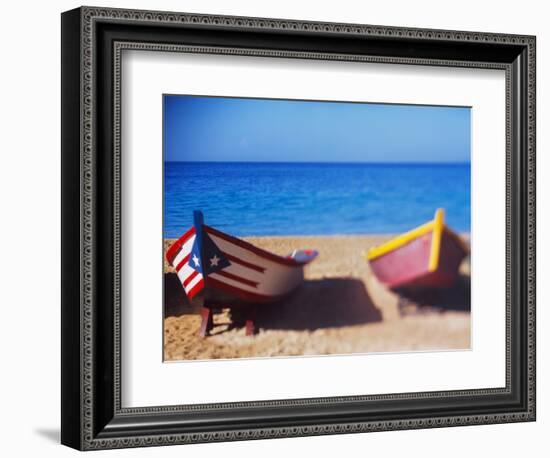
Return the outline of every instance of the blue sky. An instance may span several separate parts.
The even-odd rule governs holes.
[[[440,162],[445,163],[470,162],[470,108],[333,102],[321,102],[192,96],[164,95],[164,138],[165,160],[173,161],[344,162]]]

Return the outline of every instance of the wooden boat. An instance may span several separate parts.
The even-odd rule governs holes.
[[[469,251],[467,247],[460,237],[444,224],[444,209],[438,209],[433,220],[368,251],[366,257],[376,277],[391,289],[410,288],[442,288],[451,286],[457,278],[460,264]]]
[[[287,296],[303,282],[304,276],[303,268],[319,254],[314,250],[296,250],[288,256],[282,257],[262,249],[204,224],[202,212],[194,211],[194,225],[169,248],[166,254],[167,260],[175,269],[189,300],[199,296],[203,301],[201,335],[207,335],[212,326],[212,310],[217,308],[236,307],[248,309],[249,317],[246,322],[247,334],[253,333],[255,306],[260,303],[277,301]]]

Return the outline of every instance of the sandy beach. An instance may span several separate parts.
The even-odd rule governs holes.
[[[248,237],[243,239],[280,255],[286,255],[296,248],[313,248],[319,251],[318,259],[306,267],[304,284],[283,303],[259,305],[256,324],[259,331],[255,336],[249,337],[227,310],[215,316],[215,327],[210,337],[202,338],[197,335],[201,320],[196,307],[189,303],[173,269],[165,262],[165,291],[164,356],[167,361],[197,359],[389,352],[423,350],[470,349],[470,311],[469,264],[467,258],[462,264],[460,277],[455,287],[442,293],[410,297],[400,296],[388,290],[377,281],[361,254],[370,247],[388,240],[391,236],[324,236]],[[165,251],[175,240],[166,239],[164,245]]]

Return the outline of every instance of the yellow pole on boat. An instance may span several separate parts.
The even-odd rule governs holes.
[[[442,234],[444,227],[444,219],[445,213],[443,209],[440,208],[436,210],[434,218],[434,224],[432,234],[430,254],[428,269],[430,272],[434,272],[438,268],[440,256],[440,250],[441,244]]]

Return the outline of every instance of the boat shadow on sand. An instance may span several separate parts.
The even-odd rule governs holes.
[[[400,289],[395,291],[398,296],[398,306],[401,316],[412,315],[422,313],[442,313],[447,311],[470,312],[471,306],[471,297],[470,276],[461,273],[453,286],[441,289],[415,290]]]
[[[357,325],[381,321],[383,316],[370,297],[364,284],[361,280],[352,278],[327,278],[306,280],[293,294],[281,301],[256,305],[256,324],[258,328],[273,330],[306,330],[311,331],[317,329]],[[188,301],[176,275],[172,273],[165,273],[165,317],[187,314],[195,314],[199,312],[199,308]],[[234,309],[231,314],[231,322],[227,330],[242,326],[242,317],[239,309]]]
[[[310,330],[356,325],[382,321],[382,315],[380,311],[374,304],[361,280],[352,278],[327,278],[306,280],[295,293],[283,301],[277,303],[265,304],[258,308],[257,317],[258,327],[266,329],[293,330]]]
[[[171,272],[167,273],[164,273],[164,314],[166,318],[172,316],[176,317],[187,314],[195,314],[200,312],[200,308],[191,303],[190,302],[187,297],[179,279],[178,278],[176,273]]]

